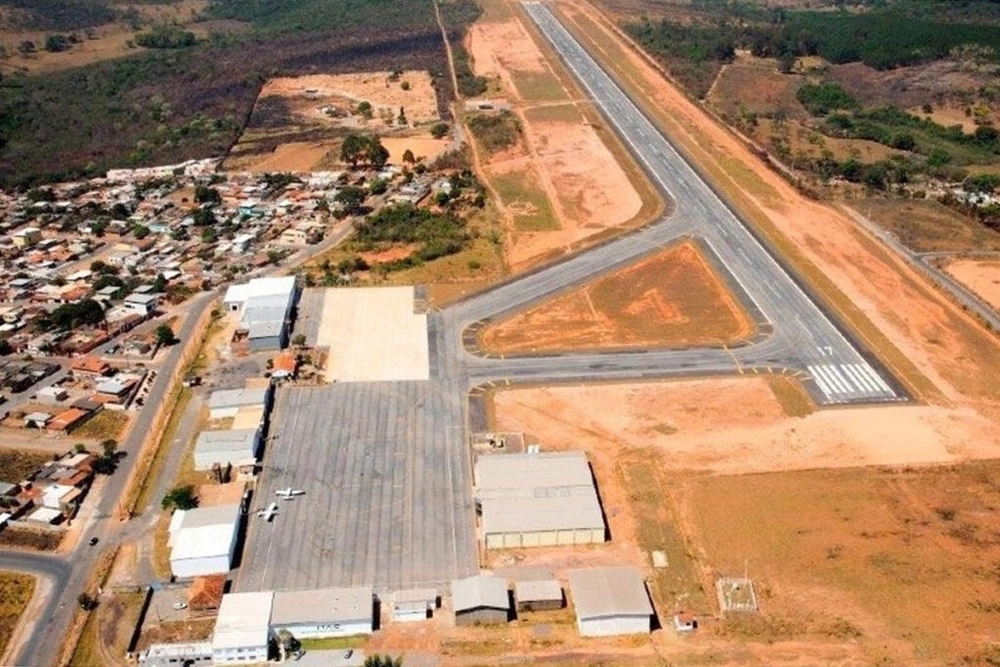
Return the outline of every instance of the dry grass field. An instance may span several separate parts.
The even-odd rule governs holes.
[[[113,593],[101,595],[97,609],[90,614],[69,663],[70,667],[90,667],[94,665],[112,665],[121,663],[126,651],[141,610],[144,593]]]
[[[22,614],[30,601],[34,592],[36,583],[35,578],[29,575],[19,573],[0,571],[0,657],[4,653]]]
[[[916,252],[947,252],[1000,251],[1000,233],[977,223],[932,200],[901,200],[867,199],[854,203],[853,207],[874,222],[896,235],[904,245]]]
[[[741,54],[741,58],[732,64],[724,65],[705,100],[709,106],[729,121],[737,120],[744,111],[760,114],[773,114],[781,109],[790,119],[804,119],[809,115],[795,97],[796,91],[804,80],[802,76],[781,74],[777,71],[773,60],[755,58]]]
[[[951,275],[970,289],[996,309],[1000,310],[1000,261],[993,259],[989,260],[959,259],[947,263],[944,268]]]
[[[752,334],[752,323],[693,243],[685,242],[609,276],[540,304],[483,330],[481,340],[483,348],[495,353],[509,354],[550,351],[655,347],[680,347],[694,345],[719,345],[741,340]]]
[[[0,449],[0,481],[16,483],[26,479],[40,468],[43,463],[52,459],[50,455],[42,453],[10,449]]]
[[[72,432],[72,437],[90,439],[98,442],[107,439],[121,440],[131,420],[130,416],[126,413],[107,410],[103,410],[94,417]]]

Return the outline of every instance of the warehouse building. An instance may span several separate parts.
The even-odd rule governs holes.
[[[649,633],[654,613],[642,575],[636,567],[623,566],[619,567],[598,567],[568,571],[568,577],[576,613],[578,630],[582,636],[594,637]]]
[[[514,597],[517,611],[534,611],[560,609],[564,603],[564,597],[562,589],[558,581],[553,578],[519,581],[514,581]]]
[[[505,578],[482,574],[452,582],[452,596],[456,625],[463,626],[478,624],[500,624],[508,622],[510,609],[508,588]]]
[[[250,664],[267,662],[270,633],[270,621],[274,594],[270,592],[248,592],[224,595],[219,610],[211,642],[212,658],[215,664]]]
[[[272,632],[277,633],[281,630],[288,630],[297,640],[371,634],[374,630],[374,616],[375,606],[372,586],[292,591],[275,591],[270,621]]]
[[[482,516],[482,532],[487,549],[603,543],[606,538],[605,522],[589,465],[583,451],[487,455],[476,460],[476,500]]]
[[[243,285],[234,285],[229,288],[224,298],[224,303],[227,310],[241,313],[240,323],[238,329],[246,335],[250,351],[280,349],[286,345],[290,327],[292,311],[297,297],[297,288],[294,276],[289,277],[255,279]]]
[[[171,548],[170,559],[171,571],[176,578],[188,578],[229,572],[238,537],[240,520],[240,504],[230,504],[186,510],[176,510],[171,518],[168,543]]]
[[[254,464],[258,456],[261,442],[261,431],[257,429],[235,429],[231,430],[205,431],[200,433],[196,442],[194,454],[194,466],[196,470],[210,470],[216,464],[223,466],[230,465],[237,466]]]
[[[272,395],[271,385],[266,387],[220,390],[212,392],[209,399],[210,419],[218,419],[235,418],[242,408],[261,408],[265,411],[269,409]]]

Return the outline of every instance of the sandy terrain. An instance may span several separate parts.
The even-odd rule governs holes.
[[[437,139],[427,136],[412,136],[410,137],[383,137],[381,141],[383,145],[390,153],[389,161],[394,164],[403,164],[403,155],[406,150],[411,150],[418,162],[422,159],[427,163],[433,162],[439,155],[447,150],[451,143],[450,139]]]
[[[748,377],[639,384],[599,385],[519,389],[500,392],[494,397],[499,430],[524,431],[548,449],[582,448],[589,452],[647,445],[664,453],[663,466],[677,470],[704,470],[725,474],[818,468],[834,468],[867,465],[903,465],[951,462],[1000,456],[1000,435],[991,421],[968,409],[922,406],[817,411],[803,418],[787,418],[763,377]]]
[[[329,152],[339,148],[339,142],[331,141],[320,142],[291,142],[279,145],[273,153],[239,168],[240,171],[257,172],[303,172],[312,170]],[[230,168],[236,169],[236,165],[230,164]]]
[[[324,114],[320,110],[330,98],[346,98],[356,104],[367,100],[373,107],[373,114],[377,119],[383,109],[395,116],[402,106],[411,125],[439,121],[436,97],[430,75],[425,71],[404,71],[397,81],[389,81],[390,72],[355,73],[330,75],[324,74],[270,79],[263,87],[260,93],[261,98],[274,95],[297,101],[304,101],[310,108],[315,107],[309,115],[318,118],[323,118]],[[402,82],[409,83],[409,90],[403,90]],[[372,127],[376,127],[380,124],[373,122]]]
[[[728,188],[737,189],[770,219],[770,223],[830,280],[923,374],[950,402],[963,403],[994,420],[1000,413],[997,386],[989,370],[1000,366],[1000,344],[974,321],[933,288],[902,261],[863,233],[843,214],[826,205],[808,200],[773,172],[758,167],[759,162],[735,136],[708,119],[700,109],[665,80],[649,61],[630,50],[621,53],[615,45],[614,57],[626,56],[627,75],[633,84],[641,87],[664,112],[657,116],[670,133],[714,173],[726,172]],[[602,17],[582,0],[571,0],[559,7],[568,17],[590,16],[581,25],[592,31],[601,26],[602,40],[609,40]],[[966,421],[959,419],[954,428],[963,428]],[[975,412],[960,412],[974,418]]]
[[[560,225],[559,230],[539,231],[518,231],[510,221],[512,213],[506,210],[509,233],[505,249],[509,266],[515,271],[525,268],[541,258],[564,252],[595,235],[628,223],[639,213],[643,201],[611,152],[580,113],[574,120],[533,121],[526,111],[552,102],[527,101],[521,91],[532,91],[532,101],[549,89],[553,100],[567,100],[569,95],[554,76],[542,53],[518,18],[506,17],[501,20],[482,20],[472,27],[468,40],[476,73],[499,78],[505,97],[511,101],[522,122],[525,148],[495,155],[485,166],[487,174],[532,171],[538,175],[536,186],[549,200]]]
[[[944,267],[947,272],[995,308],[1000,310],[1000,260],[983,260],[959,259],[949,263]]]
[[[533,307],[485,329],[481,338],[484,349],[500,353],[593,349],[664,347],[730,343],[747,338],[753,330],[752,323],[707,264],[694,244],[682,243],[649,259]]]

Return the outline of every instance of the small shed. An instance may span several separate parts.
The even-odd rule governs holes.
[[[51,386],[49,387],[44,387],[37,392],[37,397],[39,402],[47,404],[54,404],[66,399],[68,392],[63,388],[55,386]]]
[[[545,579],[521,581],[514,581],[514,595],[517,611],[533,611],[559,609],[563,607],[564,597],[562,589],[558,581],[553,578]]]
[[[577,618],[578,630],[582,636],[608,636],[649,633],[651,629],[651,620],[654,613],[642,575],[637,568],[628,566],[615,567],[597,567],[570,571],[568,575]]]
[[[492,575],[480,574],[473,577],[452,581],[452,594],[456,625],[463,626],[478,624],[500,624],[508,622],[510,611],[509,593],[506,580]]]
[[[392,620],[402,622],[417,621],[429,619],[437,606],[438,596],[435,589],[409,589],[396,592],[392,597]]]
[[[25,416],[24,419],[25,426],[33,427],[35,428],[44,429],[52,418],[51,414],[44,412],[32,412]]]
[[[673,616],[673,624],[676,631],[682,633],[692,632],[698,628],[698,622],[694,615],[685,611],[681,611]]]

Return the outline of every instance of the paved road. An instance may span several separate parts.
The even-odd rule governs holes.
[[[820,405],[896,401],[905,398],[890,376],[867,353],[850,341],[762,244],[542,3],[528,2],[523,5],[613,127],[617,130],[660,190],[674,202],[674,210],[657,224],[487,293],[441,313],[447,329],[462,329],[517,309],[635,261],[683,237],[695,237],[705,244],[734,282],[752,312],[759,315],[763,340],[730,350],[697,349],[650,352],[643,354],[568,354],[555,357],[487,358],[467,349],[459,353],[472,385],[495,378],[536,382],[571,379],[663,377],[676,374],[731,373],[744,369],[781,369],[803,372],[806,387]]]

